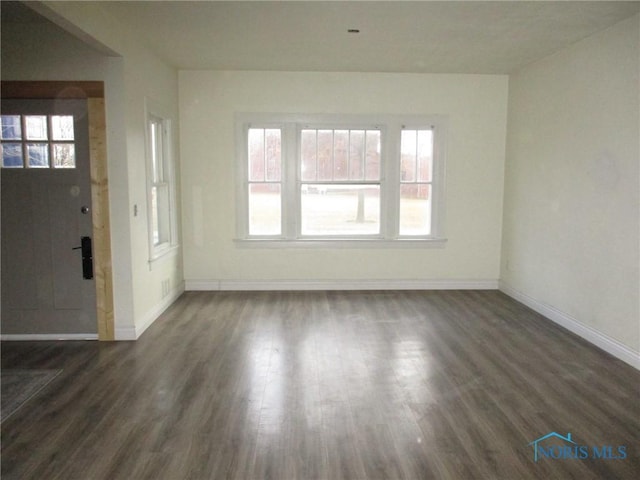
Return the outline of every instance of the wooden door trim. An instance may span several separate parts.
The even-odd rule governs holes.
[[[90,155],[90,168],[91,184],[94,257],[94,269],[96,289],[96,304],[99,340],[115,340],[114,330],[113,283],[111,253],[108,176],[107,161],[105,104],[104,98],[88,98],[89,135]]]
[[[104,98],[104,82],[98,81],[66,82],[68,81],[2,81],[0,86],[2,99],[74,99],[97,98]]]
[[[96,291],[96,305],[98,338],[102,341],[115,340],[112,262],[110,236],[108,171],[106,133],[106,121],[104,91],[104,82],[94,81],[87,82],[47,81],[1,81],[0,90],[2,99],[70,99],[74,98],[87,99],[89,131],[90,165],[92,208],[92,223],[94,251],[94,272]]]

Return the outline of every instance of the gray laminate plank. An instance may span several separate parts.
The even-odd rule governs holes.
[[[27,342],[2,344],[2,368],[62,369],[63,373],[42,392],[2,424],[2,479],[116,480],[161,479],[456,479],[637,478],[640,474],[640,373],[497,291],[337,291],[333,292],[187,292],[136,342]],[[627,445],[626,459],[542,460],[535,464],[529,442],[551,431],[570,433],[583,445]]]

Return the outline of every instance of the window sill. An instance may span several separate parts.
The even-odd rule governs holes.
[[[151,270],[152,266],[160,261],[167,259],[172,258],[178,255],[180,248],[180,244],[175,244],[177,245],[172,245],[155,252],[148,262]]]
[[[447,238],[429,238],[425,239],[396,239],[392,240],[376,239],[296,239],[292,240],[282,239],[234,239],[234,243],[239,247],[244,248],[338,248],[397,248],[401,249],[408,248],[444,248],[447,242]]]

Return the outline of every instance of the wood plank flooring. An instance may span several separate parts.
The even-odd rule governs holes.
[[[187,292],[136,342],[35,342],[2,344],[2,368],[64,369],[42,393],[2,423],[2,479],[40,480],[235,479],[609,479],[640,478],[640,373],[496,291],[385,292]],[[533,441],[551,432],[570,434],[579,447],[625,446],[626,458],[540,458],[534,463]],[[548,439],[548,451],[560,455],[566,443]]]

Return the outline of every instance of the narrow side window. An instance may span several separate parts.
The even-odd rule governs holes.
[[[147,118],[146,132],[147,142],[147,205],[150,257],[150,260],[154,260],[162,256],[169,251],[176,245],[175,208],[175,193],[173,156],[171,142],[171,120],[152,111],[147,111]]]

